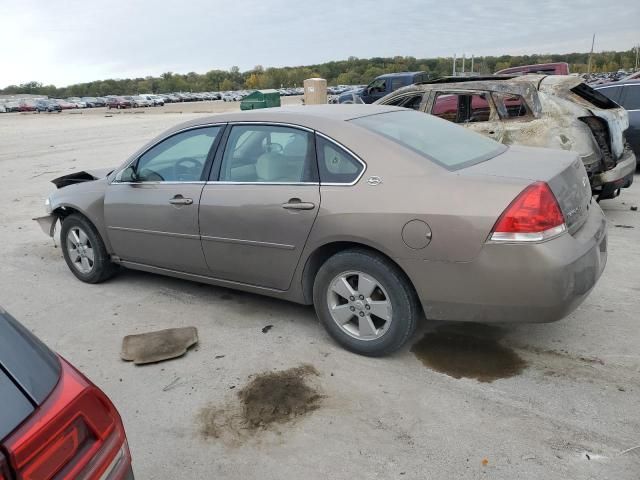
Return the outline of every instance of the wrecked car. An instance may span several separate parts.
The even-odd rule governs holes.
[[[626,80],[608,83],[600,85],[594,86],[594,89],[603,94],[627,110],[629,117],[629,128],[627,132],[627,139],[637,158],[640,154],[640,79],[636,80]]]
[[[613,198],[632,184],[637,160],[625,137],[629,124],[628,113],[614,102],[585,84],[579,77],[567,76],[524,75],[516,77],[452,77],[405,87],[376,102],[380,104],[401,106],[425,112],[464,126],[506,145],[522,145],[570,150],[577,153],[584,163],[593,192],[599,200]]]
[[[411,337],[424,312],[427,319],[485,322],[552,322],[567,316],[586,298],[603,271],[607,257],[607,226],[603,213],[592,197],[584,165],[575,152],[504,145],[437,117],[402,108],[376,105],[320,105],[247,111],[196,119],[172,128],[138,150],[117,169],[68,175],[53,181],[59,187],[46,201],[47,215],[37,219],[49,236],[59,220],[63,256],[72,273],[84,283],[101,283],[116,273],[119,266],[262,294],[313,306],[329,334],[348,350],[377,357],[398,350]]]

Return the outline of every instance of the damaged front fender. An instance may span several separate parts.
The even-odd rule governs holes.
[[[51,181],[58,189],[74,184],[94,181],[108,176],[113,170],[113,168],[106,168],[104,169],[99,169],[76,172],[56,178]]]

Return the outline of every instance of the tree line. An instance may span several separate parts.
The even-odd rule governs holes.
[[[302,86],[304,78],[324,77],[330,85],[349,85],[366,84],[380,74],[407,71],[427,71],[434,78],[452,74],[453,59],[444,57],[419,59],[414,57],[397,56],[392,58],[377,57],[365,59],[350,56],[347,60],[335,61],[314,65],[293,67],[265,68],[260,65],[242,73],[236,65],[229,70],[212,70],[203,74],[192,72],[185,74],[167,72],[158,77],[148,76],[143,78],[109,79],[58,87],[34,81],[19,85],[12,85],[0,90],[0,94],[38,94],[53,97],[122,95],[142,93],[190,92],[292,87]],[[531,64],[555,62],[568,62],[573,73],[586,73],[590,53],[571,53],[567,54],[549,54],[489,56],[474,58],[473,72],[488,74],[508,67]],[[593,53],[591,72],[608,72],[634,68],[637,54],[632,50]],[[471,59],[467,57],[465,71],[471,71]],[[459,57],[456,70],[461,71],[462,63]]]

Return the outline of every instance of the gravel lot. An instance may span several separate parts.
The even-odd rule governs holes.
[[[108,283],[93,286],[80,283],[68,270],[61,253],[31,219],[44,213],[43,201],[53,188],[49,180],[77,169],[116,166],[136,148],[171,125],[209,112],[240,107],[219,102],[170,105],[162,108],[110,113],[103,109],[57,114],[0,114],[0,259],[0,304],[105,390],[121,412],[128,434],[137,478],[386,479],[462,478],[533,479],[640,479],[640,447],[640,433],[640,214],[629,207],[640,204],[640,179],[618,199],[601,203],[610,221],[608,265],[599,283],[585,303],[568,318],[555,324],[503,326],[494,329],[458,327],[458,334],[432,322],[425,322],[415,339],[422,342],[386,359],[370,359],[350,354],[335,345],[316,321],[313,309],[240,292],[126,270]],[[322,397],[312,399],[313,408],[287,423],[277,423],[275,427],[241,429],[238,394],[255,374],[304,366],[308,382]],[[200,344],[181,359],[140,367],[119,360],[122,336],[151,330],[191,325],[199,328]],[[467,346],[471,344],[482,362],[509,362],[513,368],[499,368],[493,377],[473,373],[474,360],[458,362]],[[223,432],[218,438],[205,436],[203,423],[215,418]],[[472,332],[474,337],[460,337],[459,332]]]

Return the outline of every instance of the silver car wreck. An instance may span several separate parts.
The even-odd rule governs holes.
[[[635,155],[626,142],[625,133],[629,126],[628,114],[624,109],[587,85],[579,77],[555,75],[525,75],[517,77],[501,76],[456,78],[445,78],[402,88],[378,101],[378,104],[400,106],[425,112],[465,126],[506,145],[523,145],[568,150],[578,153],[586,168],[594,195],[600,200],[617,197],[621,189],[632,185],[636,162]]]

